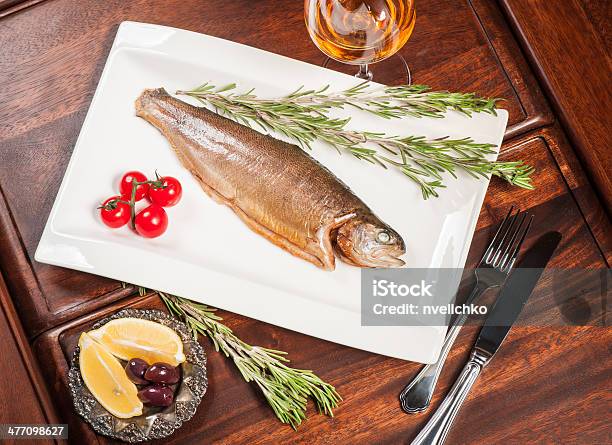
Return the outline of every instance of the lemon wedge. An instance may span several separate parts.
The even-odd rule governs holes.
[[[89,332],[90,336],[99,343],[105,346],[112,355],[124,360],[135,358],[144,359],[149,365],[158,362],[164,362],[176,366],[186,360],[183,350],[183,343],[174,330],[159,323],[143,319],[126,317],[110,321],[100,328]]]
[[[120,362],[103,346],[99,344],[86,333],[82,333],[79,339],[80,354],[79,359],[81,375],[86,386],[99,403],[110,413],[119,418],[129,418],[141,415],[143,411],[143,403],[139,400],[137,387],[128,378]]]

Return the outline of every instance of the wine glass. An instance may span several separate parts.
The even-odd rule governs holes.
[[[305,22],[310,36],[315,44],[328,57],[324,66],[332,59],[342,63],[359,66],[356,77],[370,81],[374,77],[369,65],[386,59],[394,55],[407,42],[413,31],[416,19],[414,0],[305,0]],[[406,63],[402,56],[397,54],[403,65],[410,84],[410,72]]]

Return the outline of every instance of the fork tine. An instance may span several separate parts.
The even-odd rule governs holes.
[[[482,257],[479,263],[479,265],[485,262],[489,262],[488,258],[495,248],[498,237],[502,232],[502,229],[504,229],[508,222],[512,213],[514,210],[514,206],[511,206],[506,216],[502,221],[497,230],[493,238],[489,244]]]
[[[517,212],[511,217],[507,226],[506,227],[502,237],[499,242],[496,246],[494,252],[489,257],[487,262],[495,267],[499,264],[500,255],[503,249],[507,242],[508,235],[512,233],[516,225],[516,222],[520,213],[520,209],[517,209]]]
[[[523,213],[521,220],[519,224],[513,232],[512,236],[506,246],[501,256],[502,260],[502,265],[506,261],[519,234],[524,222],[528,215],[527,213]]]
[[[499,269],[503,271],[509,260],[511,252],[515,245],[515,241],[523,228],[524,228],[524,223],[528,214],[524,213],[521,218],[520,222],[513,230],[513,234],[510,240],[507,244],[502,255],[499,257],[499,261],[495,261],[494,267],[498,267]]]
[[[513,212],[514,206],[511,206],[508,213],[504,219],[503,219],[498,228],[493,238],[490,242],[481,259],[479,263],[479,265],[483,263],[492,250],[499,235],[502,230],[507,222],[512,212]]]
[[[513,268],[519,252],[525,239],[528,232],[529,231],[534,217],[531,215],[527,224],[521,236],[519,241],[514,249],[509,261],[507,265],[506,272],[509,273]]]

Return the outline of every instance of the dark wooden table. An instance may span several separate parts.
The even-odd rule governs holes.
[[[28,341],[38,362],[26,366],[30,382],[42,377],[53,401],[46,407],[44,395],[29,410],[31,422],[50,421],[53,412],[70,425],[71,443],[109,443],[97,435],[73,413],[66,385],[67,361],[79,333],[94,321],[125,306],[162,308],[157,296],[138,297],[112,280],[34,262],[33,255],[120,21],[143,21],[178,27],[217,36],[319,65],[324,59],[308,38],[303,22],[302,1],[136,0],[132,1],[0,0],[0,265],[11,299],[3,298],[3,305],[17,310],[5,311],[14,326],[22,322],[27,340],[16,344],[23,357],[31,357]],[[491,234],[491,227],[513,203],[538,215],[529,243],[546,230],[560,230],[565,238],[551,265],[555,267],[607,268],[612,257],[609,216],[610,118],[604,107],[610,103],[608,36],[604,28],[610,13],[604,2],[571,0],[554,9],[547,0],[516,1],[510,0],[419,0],[416,31],[402,52],[410,64],[416,81],[440,89],[474,91],[485,96],[503,97],[511,116],[500,159],[527,161],[537,168],[534,191],[518,190],[493,179],[481,212],[468,263],[473,266]],[[209,355],[210,388],[196,416],[166,443],[409,443],[429,415],[407,416],[401,412],[396,396],[418,369],[419,365],[336,345],[229,313],[222,313],[228,325],[247,341],[288,351],[295,367],[312,369],[337,387],[344,400],[333,419],[313,414],[296,432],[278,423],[258,391],[243,382],[235,367],[202,340]],[[449,443],[605,443],[610,441],[609,418],[611,378],[608,365],[611,330],[602,327],[516,328],[470,395],[449,437]],[[450,356],[432,405],[437,405],[462,366],[477,329],[469,327],[462,332]]]
[[[58,418],[43,380],[37,362],[30,348],[28,339],[20,323],[2,277],[0,274],[0,336],[2,340],[0,344],[0,377],[2,382],[0,386],[0,424],[36,424],[59,423]],[[3,441],[4,444],[19,443],[17,439]],[[53,440],[40,440],[40,444],[52,444]]]

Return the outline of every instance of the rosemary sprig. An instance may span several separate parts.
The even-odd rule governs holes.
[[[444,118],[444,113],[449,110],[454,110],[469,116],[473,113],[483,112],[496,115],[496,103],[502,99],[496,98],[482,98],[473,93],[463,93],[444,91],[432,91],[427,85],[406,85],[390,87],[373,87],[367,80],[341,92],[328,92],[329,85],[317,90],[306,90],[302,87],[278,101],[292,101],[304,105],[315,105],[330,108],[342,108],[347,105],[372,113],[385,118],[397,118],[407,116]]]
[[[245,380],[256,384],[281,422],[289,424],[295,429],[306,417],[307,402],[309,398],[313,400],[319,412],[333,417],[333,409],[337,407],[341,398],[333,386],[323,381],[311,371],[297,369],[287,366],[288,360],[285,352],[247,344],[236,336],[229,327],[221,323],[222,318],[215,314],[216,309],[179,297],[161,292],[157,292],[170,312],[184,321],[196,337],[199,333],[208,336],[213,343],[216,350],[222,352],[234,362]],[[139,293],[143,293],[144,289],[139,287]]]
[[[227,92],[236,88],[235,83],[220,88],[206,83],[192,90],[176,92],[194,98],[204,105],[210,105],[218,112],[248,126],[256,124],[266,131],[273,130],[295,140],[304,148],[310,148],[313,141],[320,140],[341,151],[347,151],[360,159],[388,168],[396,168],[420,187],[424,198],[438,197],[437,189],[444,187],[442,173],[448,173],[456,177],[456,170],[462,170],[475,177],[497,176],[516,186],[532,190],[531,177],[534,169],[522,162],[491,162],[486,157],[493,152],[493,144],[478,143],[469,138],[457,139],[442,138],[430,140],[420,136],[389,136],[379,133],[346,129],[347,119],[329,117],[326,113],[332,108],[338,108],[348,103],[388,118],[414,113],[424,116],[442,112],[442,108],[455,107],[466,114],[476,110],[494,113],[495,99],[479,99],[471,95],[462,95],[458,93],[435,93],[418,90],[427,87],[390,87],[384,90],[389,97],[397,99],[405,95],[406,101],[401,105],[390,105],[391,99],[386,102],[377,95],[372,102],[363,83],[337,94],[326,93],[327,87],[315,91],[299,89],[283,98],[273,100],[257,98],[252,89],[244,93]],[[430,96],[428,100],[419,99],[423,94]],[[419,100],[423,101],[422,109],[418,107]],[[362,102],[350,101],[351,97],[358,99]]]
[[[464,93],[444,91],[432,91],[427,85],[407,85],[387,87],[372,87],[369,81],[365,81],[345,90],[334,92],[329,91],[329,85],[317,90],[311,89],[306,89],[302,86],[287,96],[275,99],[258,99],[252,95],[253,90],[243,94],[232,94],[237,99],[256,99],[258,103],[272,106],[285,105],[296,105],[307,106],[320,111],[327,111],[333,108],[343,108],[348,105],[374,114],[386,118],[397,118],[406,116],[443,118],[446,111],[454,110],[469,116],[475,113],[483,112],[496,115],[496,103],[503,99],[478,97],[475,93]],[[200,92],[202,88],[210,92],[215,88],[207,83],[195,89],[179,93],[187,94]],[[214,92],[226,92],[236,88],[236,84],[230,84]]]

